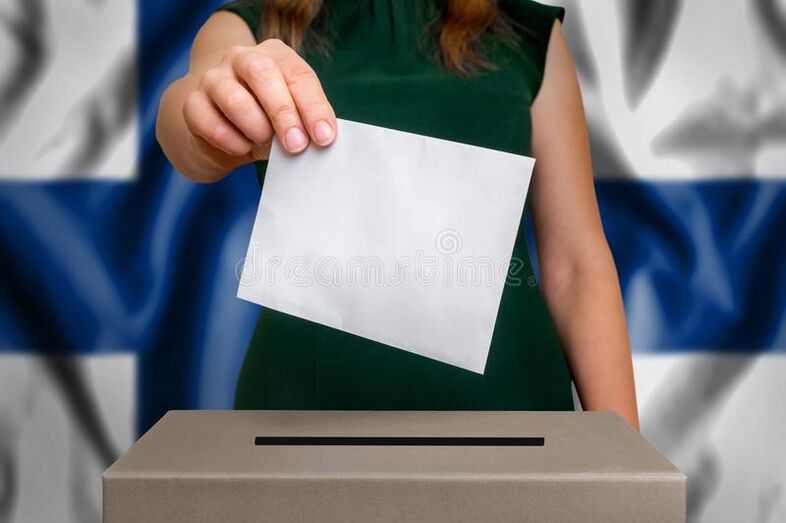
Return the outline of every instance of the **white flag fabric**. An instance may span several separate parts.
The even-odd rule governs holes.
[[[478,373],[484,371],[514,243],[521,219],[534,163],[529,157],[339,119],[337,139],[329,148],[310,147],[298,155],[287,154],[277,141],[273,145],[238,293],[242,299]]]

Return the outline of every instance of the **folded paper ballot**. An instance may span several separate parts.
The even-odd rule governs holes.
[[[535,160],[528,157],[339,119],[337,140],[326,148],[311,146],[299,155],[290,155],[274,142],[238,292],[242,299],[478,373],[484,371],[501,298]]]

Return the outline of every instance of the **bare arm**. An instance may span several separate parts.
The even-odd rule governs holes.
[[[533,153],[537,161],[531,189],[532,213],[541,269],[543,291],[564,348],[582,405],[587,410],[612,410],[617,412],[635,428],[639,428],[631,355],[617,273],[602,227],[594,190],[589,144],[581,97],[573,63],[560,24],[556,21],[550,40],[543,85],[532,107],[533,127]]]
[[[157,119],[156,134],[163,151],[177,170],[190,179],[202,182],[217,181],[240,165],[267,158],[272,137],[276,136],[290,153],[303,151],[310,141],[326,146],[335,139],[336,129],[335,115],[312,68],[290,48],[278,40],[266,40],[257,44],[247,25],[234,13],[220,12],[211,16],[197,35],[192,46],[189,70],[185,76],[172,83],[163,94]]]

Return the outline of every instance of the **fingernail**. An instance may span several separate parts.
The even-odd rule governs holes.
[[[285,144],[288,151],[292,152],[296,152],[306,147],[307,143],[307,138],[303,131],[297,127],[292,127],[286,132],[285,139]]]
[[[320,145],[324,145],[328,143],[332,140],[333,136],[333,130],[329,123],[325,120],[321,120],[317,122],[314,128],[314,135],[316,140]]]

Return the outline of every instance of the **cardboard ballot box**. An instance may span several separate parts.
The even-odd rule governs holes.
[[[685,476],[615,414],[600,412],[430,412],[286,411],[170,411],[103,474],[104,521],[108,523],[159,522],[316,521],[320,522],[415,521],[444,522],[467,521],[610,522],[673,522],[685,519]]]

